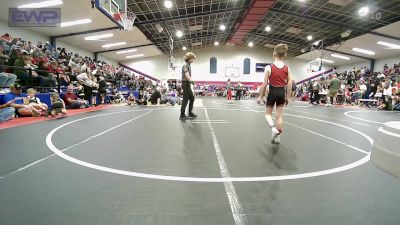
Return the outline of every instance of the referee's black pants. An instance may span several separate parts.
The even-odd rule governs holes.
[[[194,101],[195,100],[194,95],[191,89],[190,83],[186,82],[185,81],[182,85],[183,91],[183,99],[181,107],[181,115],[185,115],[185,111],[188,103],[189,101],[189,115],[192,113]]]

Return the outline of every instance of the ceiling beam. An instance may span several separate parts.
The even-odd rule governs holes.
[[[107,50],[95,52],[93,53],[97,54],[111,52],[125,50],[135,48],[145,47],[149,46],[153,46],[155,44],[150,43],[152,44],[147,44],[135,46],[126,47],[122,48],[114,49]]]
[[[61,35],[51,36],[51,38],[55,38],[55,39],[59,38],[63,38],[68,37],[80,35],[94,33],[105,31],[113,30],[117,29],[121,29],[120,28],[119,26],[116,26],[112,27],[98,29],[85,31],[72,33],[66,34]]]
[[[349,29],[356,31],[360,31],[378,36],[400,41],[400,37],[397,37],[377,32],[362,28],[362,27],[345,24],[334,21],[307,15],[295,13],[290,11],[275,8],[271,8],[270,11],[273,12],[280,14],[293,16],[295,17],[302,18],[314,21],[332,25],[338,27]]]
[[[198,13],[189,15],[179,16],[171,18],[164,18],[146,21],[139,22],[135,22],[135,25],[143,25],[156,23],[163,22],[167,22],[176,20],[193,18],[203,16],[211,15],[216,14],[233,12],[243,10],[247,8],[248,7],[234,7],[236,8],[223,9],[215,11],[203,12]]]

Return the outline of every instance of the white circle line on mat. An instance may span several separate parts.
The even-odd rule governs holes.
[[[52,137],[57,131],[66,126],[73,123],[87,119],[108,115],[120,113],[122,112],[114,112],[112,113],[108,113],[91,116],[68,122],[57,127],[50,131],[46,137],[46,143],[49,149],[62,158],[70,162],[89,168],[105,172],[122,175],[143,178],[171,181],[194,182],[212,183],[233,182],[251,182],[272,181],[276,181],[300,179],[323,176],[337,173],[352,169],[367,163],[370,159],[370,152],[362,158],[356,161],[346,165],[334,168],[318,171],[298,174],[274,176],[252,177],[230,177],[224,178],[204,177],[189,177],[173,176],[154,174],[143,173],[123,170],[98,165],[80,160],[65,154],[53,144]],[[332,122],[307,117],[288,114],[285,115],[308,119],[339,126],[359,134],[368,140],[373,145],[373,139],[361,132],[352,128]],[[255,111],[253,110],[245,110],[237,109],[234,111]],[[114,126],[119,128],[120,125]],[[132,112],[133,110],[124,112]],[[111,130],[115,127],[108,129]],[[221,110],[225,110],[222,107]],[[97,137],[98,135],[93,135]]]

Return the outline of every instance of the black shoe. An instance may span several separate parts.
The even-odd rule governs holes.
[[[196,118],[197,116],[197,115],[193,113],[189,113],[189,118]]]
[[[178,118],[181,120],[186,120],[190,118],[185,115],[182,115]]]

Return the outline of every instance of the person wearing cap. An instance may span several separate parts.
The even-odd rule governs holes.
[[[32,64],[30,60],[30,53],[29,53],[24,50],[22,50],[20,54],[20,58],[17,58],[17,59],[14,64],[15,67],[19,67],[18,69],[14,69],[14,72],[20,80],[26,83],[29,78],[29,71],[26,69],[32,68],[31,66]],[[39,86],[43,87],[48,85],[50,82],[50,78],[40,75],[35,71],[32,71],[33,82],[34,81],[38,81],[39,85]]]
[[[28,95],[22,93],[21,85],[17,83],[14,83],[16,84],[10,86],[11,92],[9,93],[4,96],[4,101],[8,103],[8,102],[12,102],[8,106],[15,108],[15,111],[16,115],[25,116],[36,116],[34,117],[40,116],[40,112],[32,107],[32,106],[24,104],[24,100],[27,96]]]
[[[183,99],[181,109],[181,113],[180,118],[181,120],[185,120],[191,118],[195,118],[198,116],[192,112],[195,98],[194,97],[194,93],[193,89],[194,83],[192,79],[191,66],[191,65],[194,61],[196,57],[194,53],[190,52],[187,52],[184,58],[185,62],[185,63],[182,67],[182,81],[183,95]],[[186,108],[189,101],[189,117],[185,115]]]

